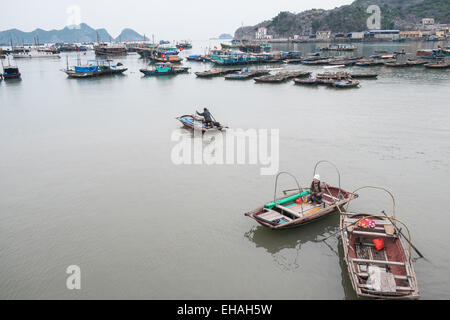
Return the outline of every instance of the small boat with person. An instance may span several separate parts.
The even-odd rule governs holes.
[[[212,131],[221,131],[228,128],[216,121],[213,121],[210,126],[205,122],[204,118],[196,114],[191,114],[193,115],[184,115],[176,118],[185,128],[193,130],[201,130],[203,134],[204,133]]]
[[[354,212],[349,211],[350,200],[340,218],[340,231],[344,254],[344,258],[351,283],[358,297],[365,297],[377,299],[404,299],[409,300],[420,299],[417,278],[414,270],[411,250],[413,246],[411,240],[410,232],[407,225],[395,217],[395,200],[391,192],[383,188],[367,186],[358,189],[353,192],[358,192],[363,189],[378,189],[386,192],[391,196],[393,203],[392,216],[387,215],[383,210],[381,214]]]
[[[340,187],[340,174],[338,170],[339,186],[333,186],[320,180],[320,176],[316,172],[318,165],[324,162],[329,162],[324,160],[317,163],[314,170],[314,179],[311,187],[313,186],[314,181],[318,181],[322,192],[321,203],[312,200],[311,188],[302,188],[295,176],[287,172],[281,172],[276,176],[274,197],[273,201],[265,204],[255,209],[244,214],[260,224],[273,230],[285,229],[299,227],[324,217],[338,210],[351,200],[357,197],[357,195],[344,190]],[[292,190],[287,190],[283,191],[284,196],[277,197],[278,178],[283,174],[291,176],[295,181],[297,188]]]

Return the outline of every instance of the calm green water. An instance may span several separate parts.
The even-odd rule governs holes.
[[[130,68],[125,75],[91,80],[70,80],[59,70],[65,67],[66,58],[56,61],[18,61],[24,80],[0,84],[0,299],[95,299],[99,298],[178,299],[355,299],[347,276],[339,241],[335,237],[324,243],[313,242],[339,229],[337,213],[300,229],[276,232],[261,228],[242,213],[272,200],[274,176],[260,176],[260,165],[173,165],[170,156],[173,145],[170,134],[181,125],[173,118],[208,105],[218,120],[234,128],[280,129],[280,170],[292,171],[304,186],[309,183],[316,161],[324,159],[332,160],[341,170],[343,187],[349,191],[363,185],[385,186],[395,194],[397,201],[397,216],[410,226],[414,243],[429,258],[415,263],[422,298],[450,298],[450,266],[448,229],[450,218],[447,208],[450,176],[450,70],[433,71],[418,67],[399,70],[380,67],[369,69],[349,68],[351,72],[377,71],[380,80],[361,80],[361,88],[353,90],[297,87],[292,83],[276,85],[256,84],[252,81],[226,81],[222,78],[197,79],[193,72],[211,68],[208,64],[184,63],[192,67],[192,73],[175,77],[143,78],[138,70],[146,64],[134,54],[119,60]],[[389,210],[389,200],[382,194],[365,190],[351,206],[356,210]],[[414,53],[419,46],[433,46],[437,43],[373,44],[360,46],[358,54],[370,55],[376,50],[402,50]],[[82,290],[66,290],[66,267],[77,264],[82,269]],[[337,185],[337,175],[330,166],[318,169],[324,181]],[[199,42],[184,55],[204,52],[207,42]],[[289,48],[307,53],[314,51],[314,45],[307,44]],[[324,68],[290,65],[286,68],[323,72]],[[281,178],[280,189],[292,188],[295,184],[287,178]],[[73,64],[77,54],[69,54]],[[284,50],[287,46],[273,45]]]

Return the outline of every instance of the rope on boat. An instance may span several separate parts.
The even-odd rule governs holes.
[[[314,168],[314,171],[313,176],[317,175],[316,174],[317,169],[319,165],[319,164],[323,163],[327,163],[333,166],[337,172],[338,176],[338,183],[339,191],[337,197],[340,198],[341,192],[341,177],[340,172],[336,165],[330,161],[326,160],[321,160],[317,162]],[[331,196],[331,193],[330,194]]]
[[[393,217],[395,218],[396,208],[396,202],[394,197],[392,193],[388,190],[382,187],[374,186],[362,186],[351,193],[356,194],[357,191],[364,189],[375,189],[384,191],[389,194],[392,199],[393,203],[392,216]],[[345,210],[345,214],[348,215],[348,211],[349,207],[351,201],[355,199],[351,198],[347,203],[346,209]]]
[[[303,188],[300,185],[296,177],[292,174],[288,172],[281,172],[277,174],[275,181],[274,199],[273,203],[277,203],[276,201],[277,189],[278,179],[280,175],[285,174],[286,174],[292,177],[295,181],[297,185],[300,194],[301,193],[303,192]],[[300,204],[302,212],[302,216],[303,214],[303,202],[300,203]]]

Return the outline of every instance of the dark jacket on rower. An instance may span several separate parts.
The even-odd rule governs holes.
[[[320,181],[315,181],[313,180],[311,184],[310,190],[312,195],[318,196],[322,196],[323,195],[321,183]]]
[[[211,113],[207,110],[206,109],[203,113],[199,113],[197,110],[197,113],[198,115],[203,117],[204,118],[206,123],[208,123],[212,122],[212,118]]]

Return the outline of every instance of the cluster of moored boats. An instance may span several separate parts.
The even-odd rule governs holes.
[[[280,230],[298,227],[303,227],[312,222],[338,211],[340,215],[339,231],[320,241],[324,241],[334,235],[340,235],[348,274],[357,297],[368,297],[378,299],[419,299],[419,293],[418,284],[413,264],[412,249],[416,250],[419,256],[424,257],[412,244],[410,232],[406,224],[396,217],[395,206],[395,200],[391,192],[383,188],[375,187],[363,187],[351,192],[344,190],[340,185],[334,186],[324,182],[320,182],[323,193],[321,204],[310,200],[311,189],[301,187],[297,179],[291,174],[299,188],[283,191],[283,196],[277,198],[278,177],[287,172],[282,172],[276,176],[274,199],[253,210],[244,213],[259,224],[272,230]],[[379,213],[366,212],[353,212],[349,210],[350,201],[363,198],[356,192],[367,188],[373,188],[385,191],[392,199],[394,205],[390,216],[383,211]],[[315,179],[319,164],[327,161],[321,161],[316,164],[314,171]]]
[[[378,299],[420,299],[417,277],[414,271],[412,249],[416,252],[419,257],[424,257],[412,243],[410,231],[405,223],[396,216],[396,206],[394,196],[388,190],[378,187],[362,187],[351,192],[342,188],[340,172],[334,164],[326,160],[317,162],[314,168],[313,177],[319,184],[322,193],[320,202],[313,197],[311,188],[301,186],[295,176],[287,172],[280,172],[275,179],[275,186],[274,197],[255,209],[249,211],[244,214],[262,226],[272,230],[282,230],[300,227],[306,227],[311,223],[334,213],[340,213],[340,222],[338,230],[320,241],[325,241],[333,236],[340,235],[347,270],[353,289],[358,297],[366,297]],[[383,210],[378,213],[368,212],[352,212],[349,207],[351,202],[357,199],[363,199],[360,191],[368,188],[385,191],[391,198],[393,203],[392,211],[388,214]],[[200,130],[204,133],[213,130],[223,130],[227,128],[214,120],[213,126],[209,128],[201,116],[195,115],[186,115],[176,118],[185,127],[192,130]],[[334,186],[321,179],[317,170],[322,163],[328,163],[335,167],[338,175],[338,185]],[[284,190],[282,196],[277,196],[279,176],[286,174],[295,179],[296,189]]]

